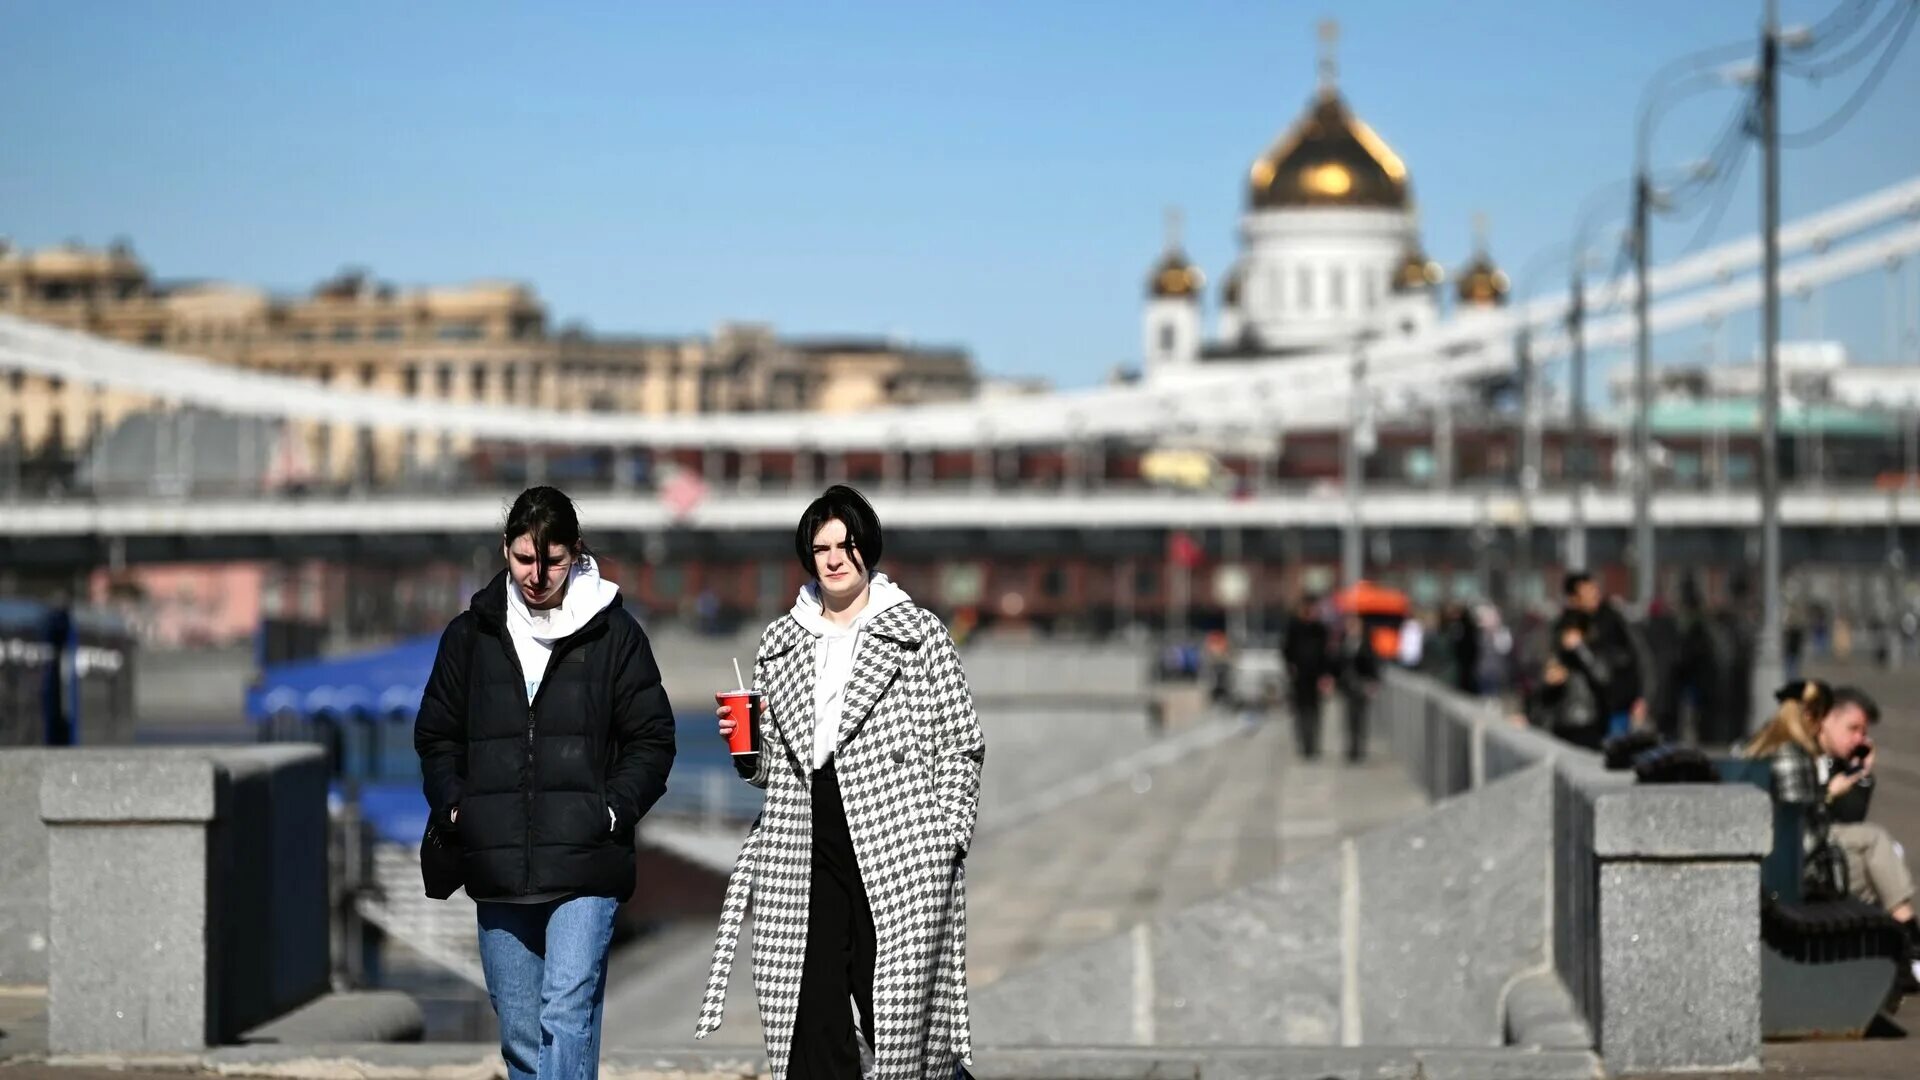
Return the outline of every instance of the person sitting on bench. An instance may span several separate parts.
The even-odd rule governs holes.
[[[1880,710],[1872,698],[1858,687],[1844,686],[1833,689],[1832,705],[1818,726],[1817,741],[1821,752],[1815,763],[1818,780],[1824,790],[1830,837],[1846,858],[1849,891],[1861,900],[1883,908],[1908,930],[1910,957],[1920,957],[1920,932],[1915,931],[1914,880],[1900,847],[1884,827],[1866,820],[1873,791],[1877,750],[1868,734],[1869,726],[1877,722]],[[1910,993],[1920,988],[1920,959],[1903,971],[1903,989]]]
[[[1740,752],[1744,758],[1769,761],[1773,778],[1771,793],[1774,801],[1802,807],[1802,895],[1809,900],[1837,899],[1849,893],[1844,859],[1831,840],[1829,810],[1819,782],[1817,763],[1822,754],[1819,738],[1820,724],[1833,706],[1832,689],[1824,682],[1810,679],[1791,682],[1774,691],[1778,707],[1774,717]]]

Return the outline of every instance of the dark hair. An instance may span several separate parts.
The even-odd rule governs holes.
[[[1829,713],[1849,705],[1857,707],[1862,711],[1870,725],[1879,723],[1880,709],[1874,699],[1865,691],[1857,686],[1844,685],[1832,689],[1832,703],[1829,709]]]
[[[503,541],[509,548],[518,537],[529,536],[544,579],[544,560],[550,545],[559,544],[576,553],[585,552],[576,509],[571,499],[558,489],[550,486],[535,486],[522,492],[509,509],[503,530]]]
[[[1592,574],[1586,571],[1573,571],[1566,574],[1563,579],[1563,597],[1571,597],[1582,585],[1593,581]]]
[[[843,522],[856,563],[870,576],[877,567],[883,554],[883,535],[878,517],[866,499],[854,488],[844,485],[833,485],[811,502],[801,517],[795,533],[795,555],[810,579],[816,577],[817,569],[813,553],[813,537],[831,520]]]

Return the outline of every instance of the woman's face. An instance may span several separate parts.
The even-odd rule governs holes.
[[[868,575],[854,543],[848,536],[845,524],[837,519],[830,519],[815,533],[812,546],[814,572],[823,596],[837,600],[847,600],[858,596],[868,585]]]
[[[512,583],[529,608],[543,608],[557,605],[562,599],[576,553],[563,544],[549,544],[544,558],[536,557],[533,538],[523,533],[506,546],[505,551]]]

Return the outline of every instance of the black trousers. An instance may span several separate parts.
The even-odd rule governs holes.
[[[1343,691],[1347,737],[1346,746],[1348,761],[1362,761],[1366,755],[1368,720],[1371,698],[1364,688],[1350,689]]]
[[[856,1005],[871,1045],[876,942],[873,916],[858,869],[834,764],[830,760],[812,779],[812,857],[806,950],[787,1075],[790,1080],[859,1080],[861,1068],[852,1012]]]
[[[1302,758],[1313,759],[1319,755],[1322,723],[1322,697],[1317,680],[1303,683],[1297,682],[1292,687],[1291,701],[1297,749]]]

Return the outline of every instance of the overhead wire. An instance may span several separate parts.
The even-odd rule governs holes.
[[[1911,0],[1899,0],[1890,7],[1881,23],[1849,48],[1836,54],[1836,49],[1867,24],[1866,14],[1874,5],[1872,0],[1843,5],[1827,18],[1809,30],[1810,41],[1804,49],[1783,52],[1779,59],[1781,68],[1801,77],[1817,80],[1846,69],[1870,53],[1902,15],[1901,8],[1910,5]],[[1843,11],[1857,13],[1848,25],[1832,25]],[[1828,55],[1821,55],[1820,49],[1828,49]]]
[[[1861,83],[1841,106],[1820,122],[1796,132],[1781,133],[1779,137],[1782,147],[1803,148],[1817,144],[1834,134],[1852,119],[1884,78],[1920,16],[1920,0],[1902,0],[1899,25],[1885,44],[1878,58]]]

